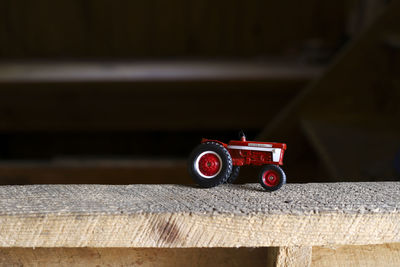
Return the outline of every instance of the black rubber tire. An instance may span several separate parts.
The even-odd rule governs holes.
[[[232,172],[228,179],[227,179],[226,183],[234,183],[238,177],[239,175],[240,170],[240,166],[233,166]]]
[[[221,145],[217,143],[213,142],[208,142],[198,145],[192,152],[189,157],[188,166],[189,172],[192,178],[200,187],[207,188],[214,187],[226,182],[230,176],[232,172],[232,159],[228,151]],[[206,151],[211,151],[216,153],[220,157],[222,162],[222,166],[219,174],[212,178],[204,178],[195,167],[197,157],[202,153]]]
[[[279,166],[275,165],[267,165],[263,166],[259,174],[259,181],[263,188],[268,191],[275,191],[279,189],[285,184],[286,184],[286,175],[282,169]],[[279,181],[278,182],[275,186],[272,186],[264,183],[263,178],[264,173],[268,171],[274,171],[278,176]]]

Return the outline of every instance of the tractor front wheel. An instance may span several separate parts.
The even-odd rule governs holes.
[[[268,191],[275,191],[281,188],[286,182],[286,176],[284,172],[279,166],[275,165],[265,165],[260,172],[259,177],[259,181],[263,188],[267,190]]]

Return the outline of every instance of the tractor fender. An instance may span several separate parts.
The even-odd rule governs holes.
[[[212,142],[213,142],[217,143],[221,145],[225,148],[227,148],[227,144],[224,143],[220,141],[216,140],[209,139],[203,138],[202,137],[201,143]]]

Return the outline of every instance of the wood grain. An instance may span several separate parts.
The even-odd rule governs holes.
[[[262,190],[259,184],[225,185],[216,188],[206,189],[180,185],[140,185],[118,186],[94,185],[60,185],[0,186],[0,247],[203,247],[230,247],[297,246],[336,245],[348,244],[357,245],[400,242],[400,182],[381,183],[289,184],[277,192],[269,193]]]
[[[292,246],[290,247],[279,247],[279,248],[276,261],[276,266],[279,267],[304,267],[311,266],[312,252],[312,247],[308,246]]]
[[[312,266],[319,267],[341,266],[345,267],[349,266],[363,266],[367,267],[384,266],[392,266],[390,267],[400,266],[400,243],[395,243],[391,244],[374,245],[356,246],[342,246],[314,247],[312,250]]]

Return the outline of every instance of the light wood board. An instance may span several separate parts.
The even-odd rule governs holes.
[[[229,185],[208,189],[179,185],[134,185],[122,186],[100,185],[58,185],[4,186],[0,187],[0,247],[241,247],[284,246],[305,246],[355,244],[376,244],[400,242],[400,182],[384,182],[377,183],[288,184],[278,191],[271,193],[264,191],[259,184]]]

